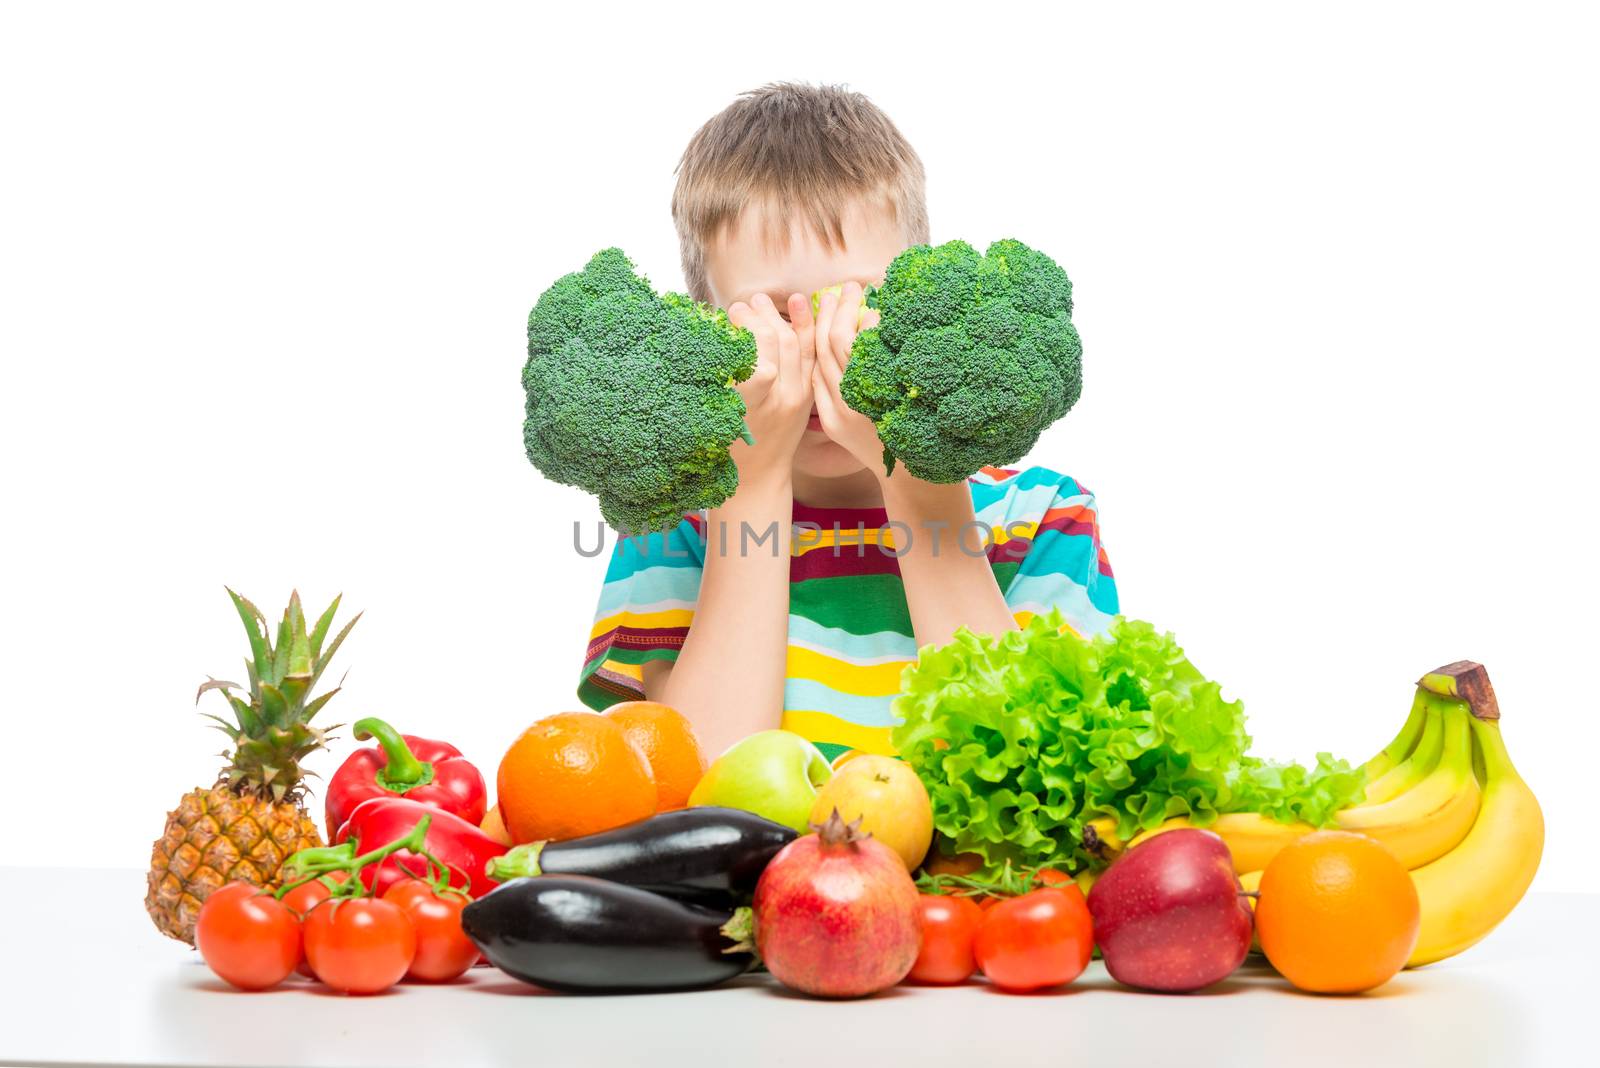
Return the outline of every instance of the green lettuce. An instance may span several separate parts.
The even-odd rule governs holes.
[[[1064,628],[1059,612],[1033,618],[1025,628],[990,638],[962,629],[949,645],[925,648],[903,675],[902,694],[895,701],[894,745],[927,786],[936,826],[954,852],[978,853],[991,872],[1004,866],[1050,865],[1076,871],[1098,863],[1082,845],[1083,823],[1103,816],[1112,818],[1123,841],[1176,815],[1203,827],[1225,812],[1256,811],[1284,821],[1303,820],[1319,826],[1359,798],[1364,786],[1362,773],[1322,752],[1314,769],[1251,758],[1241,702],[1223,700],[1220,685],[1203,677],[1171,636],[1142,621],[1119,619],[1104,637],[1085,639]]]

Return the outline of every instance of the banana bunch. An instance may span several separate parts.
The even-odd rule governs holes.
[[[1408,966],[1421,966],[1457,954],[1484,938],[1518,903],[1532,881],[1542,854],[1545,827],[1538,802],[1509,759],[1499,727],[1499,710],[1487,673],[1480,664],[1462,661],[1431,671],[1420,680],[1410,714],[1393,740],[1364,765],[1368,786],[1362,803],[1338,812],[1331,826],[1367,835],[1385,844],[1412,873],[1421,905],[1421,932]],[[1252,812],[1221,815],[1207,827],[1227,842],[1242,883],[1249,890],[1259,884],[1260,873],[1283,846],[1316,828],[1304,823],[1282,823]],[[1098,819],[1085,828],[1086,846],[1106,859],[1154,835],[1190,823],[1180,817],[1122,843],[1115,838],[1115,821]]]

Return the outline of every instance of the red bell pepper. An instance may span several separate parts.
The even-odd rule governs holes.
[[[487,806],[487,787],[483,776],[452,744],[397,733],[388,723],[376,718],[365,718],[354,723],[353,734],[359,741],[374,737],[380,745],[357,750],[337,769],[327,789],[326,826],[330,837],[339,831],[358,805],[372,798],[402,796],[452,814],[477,825],[483,820]]]
[[[477,898],[499,885],[485,874],[489,861],[504,854],[508,848],[481,832],[478,827],[452,814],[406,797],[375,797],[360,804],[337,833],[336,844],[354,843],[354,853],[368,853],[405,837],[413,831],[423,816],[433,815],[423,841],[424,848],[451,871],[450,884]],[[372,894],[379,896],[397,882],[410,877],[428,878],[427,860],[405,848],[361,870],[362,881]]]

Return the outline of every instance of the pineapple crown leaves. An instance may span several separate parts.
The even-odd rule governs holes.
[[[197,689],[196,702],[209,690],[220,690],[234,713],[234,722],[205,713],[234,744],[232,752],[222,754],[231,762],[219,778],[239,793],[250,793],[277,801],[298,796],[305,773],[298,767],[301,760],[324,745],[330,731],[311,726],[311,720],[341,688],[336,687],[308,701],[308,697],[339,647],[361,616],[358,612],[329,642],[328,637],[342,597],[337,597],[309,628],[297,591],[293,593],[274,637],[264,614],[251,601],[227,589],[248,634],[251,655],[246,659],[249,699],[231,691],[244,688],[237,683],[210,677]]]

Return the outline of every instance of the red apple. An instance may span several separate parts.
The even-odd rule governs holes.
[[[1234,872],[1231,854],[1221,837],[1209,831],[1187,828],[1161,833],[1123,854],[1095,882],[1087,900],[1097,942],[1110,975],[1125,985],[1162,992],[1187,992],[1200,989],[1227,977],[1243,962],[1251,946],[1252,914]]]

